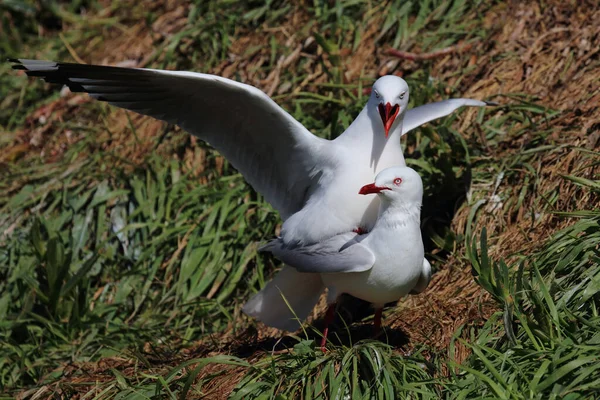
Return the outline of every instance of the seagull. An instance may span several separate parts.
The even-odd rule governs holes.
[[[418,293],[424,291],[431,278],[431,266],[424,257],[424,250],[420,227],[420,213],[423,194],[423,186],[420,176],[410,167],[390,167],[376,175],[375,182],[364,186],[360,189],[359,194],[364,195],[376,193],[380,199],[380,203],[377,220],[372,230],[366,234],[360,234],[353,232],[344,233],[318,243],[302,247],[288,245],[280,238],[271,241],[260,249],[270,253],[300,273],[306,273],[319,276],[321,280],[320,286],[321,290],[328,289],[327,302],[329,306],[326,315],[321,348],[325,349],[328,327],[333,319],[338,296],[345,293],[372,303],[375,309],[374,330],[378,332],[381,325],[381,315],[384,304],[397,300],[410,293]],[[296,295],[302,297],[303,293],[297,291]],[[285,299],[295,303],[294,299]],[[252,307],[252,299],[248,306]]]
[[[379,78],[374,84],[366,105],[345,132],[333,140],[327,140],[314,135],[263,92],[255,87],[214,75],[192,72],[105,66],[10,58],[14,69],[23,70],[28,76],[39,77],[48,82],[66,85],[74,92],[86,92],[95,99],[175,124],[213,146],[242,174],[248,183],[278,211],[283,221],[281,235],[283,242],[291,246],[307,246],[349,231],[368,232],[376,222],[379,200],[357,195],[361,182],[372,181],[377,173],[388,167],[406,165],[400,143],[401,136],[423,124],[449,114],[463,106],[483,107],[492,103],[463,98],[446,100],[408,109],[409,87],[402,78],[390,75]],[[321,287],[320,274],[300,274],[296,269],[284,266],[267,288],[276,286],[287,298],[298,298],[292,294],[297,290],[304,294],[302,301],[317,302]],[[274,317],[276,308],[281,313],[274,321],[289,321],[289,309],[278,292],[278,300],[268,291],[257,293],[252,310],[255,316],[263,312],[261,298],[269,300],[268,316]],[[300,328],[299,324],[275,322],[279,326]],[[290,304],[292,309],[304,309],[302,304]]]

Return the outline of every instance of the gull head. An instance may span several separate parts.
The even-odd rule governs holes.
[[[370,194],[378,194],[382,200],[386,200],[392,203],[416,203],[421,204],[423,195],[423,186],[421,178],[418,173],[411,168],[402,166],[386,168],[376,176],[375,181],[376,182],[363,186],[358,193],[363,195]]]
[[[392,127],[398,116],[405,112],[409,101],[409,89],[406,81],[399,77],[392,75],[387,75],[378,79],[373,86],[369,103],[369,107],[376,107],[382,121],[386,137],[387,138]]]

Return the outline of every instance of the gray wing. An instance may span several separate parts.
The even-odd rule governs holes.
[[[375,256],[370,249],[356,240],[357,234],[353,233],[349,233],[335,236],[327,240],[314,244],[306,246],[286,246],[280,238],[271,241],[260,249],[264,251],[270,252],[277,258],[301,272],[324,273],[355,272],[360,272],[370,270],[375,262]]]
[[[23,70],[30,76],[40,77],[49,82],[67,85],[73,92],[87,92],[94,98],[110,104],[179,125],[184,129],[209,143],[225,156],[253,187],[265,197],[280,213],[284,220],[303,206],[305,197],[313,182],[313,178],[334,154],[328,154],[329,142],[313,135],[263,92],[254,87],[217,76],[199,73],[101,66],[19,59],[10,61],[14,63],[13,68]]]
[[[430,121],[446,116],[463,106],[473,106],[482,107],[488,105],[495,105],[495,103],[481,101],[470,99],[458,98],[460,99],[451,99],[433,103],[426,104],[412,109],[407,110],[403,120],[402,135]]]

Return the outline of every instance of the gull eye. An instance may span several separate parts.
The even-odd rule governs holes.
[[[402,92],[399,97],[402,101],[403,97],[404,99],[405,93],[406,92]]]
[[[378,100],[380,98],[380,94],[376,91],[374,91],[375,96]]]
[[[401,182],[402,184],[402,179],[400,178],[395,178],[393,182],[395,184],[393,185],[400,186]]]

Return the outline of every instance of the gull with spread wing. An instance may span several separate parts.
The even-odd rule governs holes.
[[[406,167],[393,167],[384,170],[377,175],[374,183],[363,186],[358,193],[363,195],[377,193],[380,200],[378,215],[375,225],[368,234],[344,233],[318,243],[306,246],[289,246],[280,237],[266,244],[261,250],[270,252],[278,258],[301,273],[318,274],[321,280],[321,291],[328,289],[327,301],[329,306],[325,320],[325,325],[321,347],[325,348],[329,322],[334,318],[335,304],[339,295],[345,293],[372,303],[376,309],[374,325],[376,333],[380,329],[382,308],[387,303],[395,301],[408,294],[422,292],[427,286],[431,277],[431,266],[424,258],[424,250],[420,227],[420,213],[423,194],[423,185],[420,177],[413,169]],[[275,309],[275,318],[281,314]],[[267,311],[263,315],[270,319]]]
[[[388,167],[405,164],[400,142],[401,136],[424,123],[448,115],[462,106],[484,106],[489,103],[468,99],[451,99],[408,109],[409,89],[405,80],[395,76],[383,76],[376,81],[366,105],[346,131],[333,141],[316,137],[263,92],[252,86],[209,74],[136,68],[125,68],[21,59],[13,59],[13,68],[25,71],[29,76],[40,77],[48,82],[66,85],[74,92],[84,92],[101,101],[175,124],[212,145],[243,175],[247,182],[279,212],[283,221],[281,236],[287,245],[306,246],[351,230],[369,231],[376,221],[379,200],[358,196],[359,182],[371,181],[377,173]],[[276,286],[269,286],[254,297],[253,315],[261,319],[261,298],[269,298],[272,305],[274,290],[279,297],[280,321],[289,319],[290,312],[281,299],[280,292],[286,296],[294,309],[299,308],[295,301],[317,301],[320,282],[319,274],[303,274],[300,280],[296,269],[285,267],[276,277]],[[296,329],[298,324],[279,325],[286,329]],[[302,297],[294,296],[295,291],[301,291]]]

